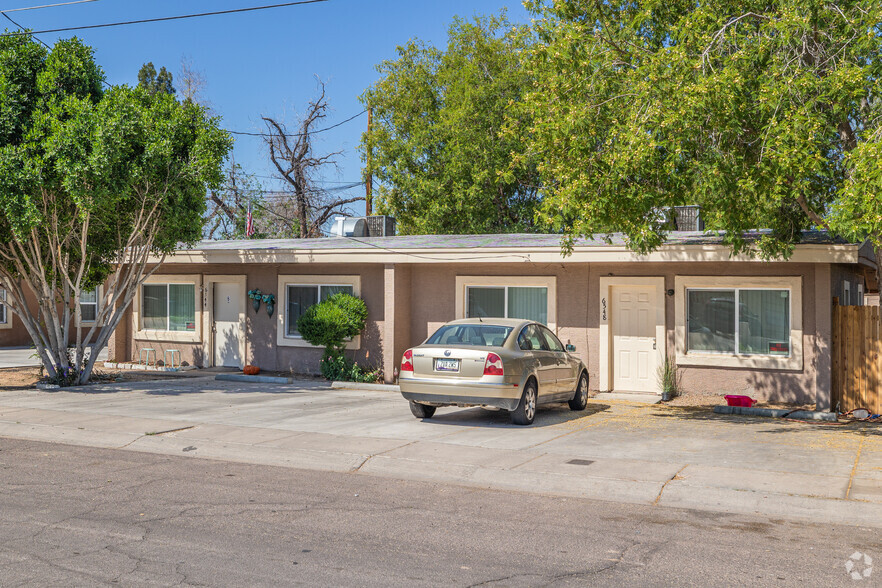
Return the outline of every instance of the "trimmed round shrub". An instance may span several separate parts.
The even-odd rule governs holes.
[[[341,355],[347,339],[357,336],[364,330],[368,312],[365,302],[359,298],[345,293],[338,293],[321,302],[310,307],[298,320],[297,327],[300,334],[309,343],[324,347],[326,357]]]

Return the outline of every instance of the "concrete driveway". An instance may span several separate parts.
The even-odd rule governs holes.
[[[41,361],[35,355],[35,349],[32,347],[0,347],[0,369],[6,368],[29,367],[36,367],[41,365]],[[106,346],[98,356],[98,362],[106,361],[108,352]]]
[[[706,410],[592,401],[585,412],[573,413],[563,405],[540,411],[532,427],[511,426],[507,414],[474,409],[439,409],[435,417],[421,422],[412,417],[405,401],[397,393],[331,389],[323,383],[304,381],[291,385],[259,385],[217,381],[202,377],[85,387],[73,392],[16,391],[0,394],[0,436],[311,469],[344,472],[664,506],[679,507],[882,527],[882,429],[873,426],[816,424],[716,415]]]

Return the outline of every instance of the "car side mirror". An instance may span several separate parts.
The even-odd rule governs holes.
[[[566,347],[566,351],[571,353],[576,351],[576,347],[575,346],[571,344],[567,344]]]

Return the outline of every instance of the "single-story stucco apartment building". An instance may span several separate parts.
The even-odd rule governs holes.
[[[166,350],[177,349],[182,360],[200,366],[242,366],[247,363],[269,370],[317,373],[321,353],[298,335],[295,321],[307,307],[341,290],[364,298],[370,314],[364,333],[347,344],[355,360],[382,370],[386,381],[393,381],[403,351],[422,342],[445,321],[472,316],[504,316],[533,319],[548,325],[564,343],[573,344],[588,368],[592,390],[658,391],[657,367],[666,353],[682,370],[682,386],[687,392],[744,393],[761,399],[818,403],[820,409],[829,407],[831,386],[831,333],[832,297],[839,297],[842,304],[861,304],[877,268],[871,246],[831,238],[823,232],[807,232],[788,260],[771,262],[740,255],[735,257],[715,233],[671,232],[667,244],[644,256],[628,250],[621,238],[577,240],[571,255],[563,256],[560,235],[401,236],[364,238],[336,237],[323,239],[207,241],[171,255],[143,286],[110,343],[109,358],[119,361],[138,360],[142,349],[149,348],[157,360],[166,358]],[[263,303],[256,312],[247,294],[254,290],[276,296],[272,316]],[[0,329],[14,330],[14,317],[5,312]],[[0,330],[0,346],[11,344]]]

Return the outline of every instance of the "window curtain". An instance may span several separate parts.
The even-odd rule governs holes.
[[[297,321],[307,309],[318,302],[319,286],[295,286],[289,285],[287,288],[287,319],[286,334],[289,336],[298,336]]]
[[[508,287],[508,317],[521,319],[532,320],[546,325],[548,320],[547,305],[547,288],[541,287]]]
[[[735,290],[688,290],[687,305],[687,351],[705,351],[725,353],[735,353]]]
[[[149,330],[166,330],[168,326],[167,318],[168,304],[168,292],[166,284],[146,284],[142,286],[142,329]]]
[[[195,285],[191,284],[169,284],[169,331],[195,331]]]
[[[501,287],[467,287],[468,298],[467,317],[490,317],[505,318],[505,289]]]
[[[790,293],[786,290],[740,290],[739,295],[739,352],[747,354],[789,355],[790,327]]]

